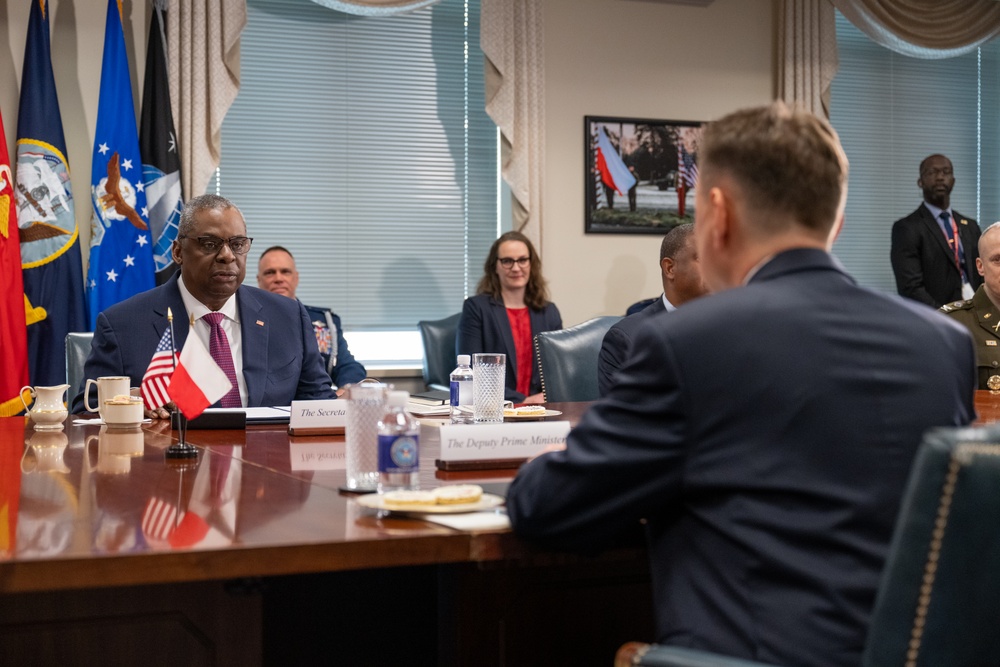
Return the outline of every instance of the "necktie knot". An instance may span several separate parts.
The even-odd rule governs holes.
[[[225,316],[219,312],[212,312],[203,316],[202,319],[209,323],[209,324],[213,329],[219,326],[222,320]]]

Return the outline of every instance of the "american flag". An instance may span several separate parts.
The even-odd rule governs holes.
[[[684,184],[689,188],[693,187],[697,184],[698,176],[698,168],[693,156],[686,151],[681,144],[677,144],[678,158],[678,181],[683,180]]]
[[[167,393],[167,389],[176,364],[172,352],[170,330],[168,326],[161,338],[141,382],[141,393],[147,410],[154,410],[168,403],[170,399]]]

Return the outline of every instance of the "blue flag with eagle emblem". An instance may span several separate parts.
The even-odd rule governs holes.
[[[88,302],[91,328],[95,325],[98,314],[109,306],[154,286],[154,264],[133,99],[118,0],[108,0],[107,16],[98,111],[93,153],[91,194],[93,207],[91,247],[87,283]]]
[[[165,27],[166,0],[154,0],[146,57],[146,69],[140,120],[139,139],[145,188],[149,212],[149,219],[153,240],[153,250],[157,285],[167,281],[177,268],[172,259],[172,243],[177,235],[183,203],[179,158],[168,87],[168,72],[164,33]]]
[[[30,11],[22,73],[17,132],[16,200],[24,290],[24,302],[27,327],[30,385],[57,386],[66,380],[65,341],[67,333],[87,330],[81,252],[64,135],[51,61],[49,7],[46,0],[30,0]]]

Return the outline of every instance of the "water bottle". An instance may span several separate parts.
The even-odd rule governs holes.
[[[470,363],[470,355],[458,355],[457,360],[458,365],[450,375],[450,390],[451,424],[469,424],[474,423],[473,402],[473,373]]]
[[[389,391],[386,401],[386,411],[378,423],[378,466],[379,474],[378,493],[396,490],[414,490],[419,488],[419,425],[405,410],[410,395],[405,391]]]

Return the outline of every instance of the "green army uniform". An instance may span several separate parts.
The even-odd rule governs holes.
[[[977,361],[979,389],[1000,390],[1000,310],[992,302],[986,293],[983,286],[979,286],[972,299],[952,302],[941,307],[941,311],[967,328],[974,337]]]

